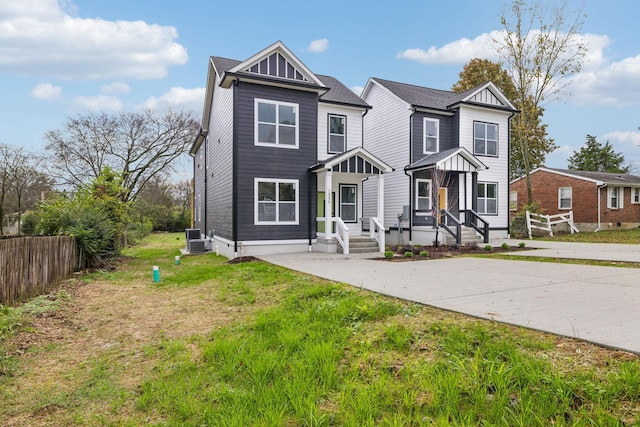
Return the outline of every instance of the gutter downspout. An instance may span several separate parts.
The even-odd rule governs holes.
[[[308,170],[308,186],[307,190],[308,198],[308,252],[312,252],[312,212],[313,214],[312,205],[312,178],[314,174],[312,171]]]
[[[208,210],[207,212],[208,186],[208,139],[205,135],[204,140],[204,199],[204,217],[203,230],[206,239],[207,234],[208,236],[207,224]]]
[[[511,172],[510,168],[511,164],[511,120],[515,113],[516,112],[512,112],[508,118],[508,147],[507,154],[508,152],[507,164],[509,168],[507,183],[507,225],[508,223],[507,229],[508,237],[511,237],[510,202],[511,190],[510,192],[511,184]],[[465,176],[465,182],[466,180],[466,174]],[[517,205],[516,207],[516,213],[517,211]],[[465,201],[466,204],[466,198]],[[466,214],[465,217],[466,220]]]
[[[234,244],[234,258],[237,258],[238,248],[238,244],[237,240],[238,234],[238,170],[237,164],[238,158],[237,128],[238,126],[236,117],[236,113],[238,110],[238,93],[237,95],[238,80],[236,79],[233,84],[234,89],[233,94],[233,127],[232,150],[232,222],[233,220],[232,229],[232,237]]]
[[[593,231],[596,232],[600,231],[601,227],[601,203],[600,190],[604,188],[606,188],[607,184],[596,185],[596,191],[598,203],[598,216],[597,221],[598,227]]]
[[[410,177],[409,186],[409,219],[408,217],[409,225],[409,245],[412,245],[413,218],[413,174],[408,175],[405,167],[404,174]],[[411,112],[410,117],[409,142],[409,165],[413,164],[413,127],[414,117],[416,110],[413,106],[409,108]]]

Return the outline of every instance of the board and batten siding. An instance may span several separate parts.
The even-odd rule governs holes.
[[[474,134],[474,121],[498,124],[498,157],[478,155],[475,156],[489,168],[478,172],[478,182],[485,182],[498,183],[498,215],[482,215],[484,219],[489,222],[490,228],[507,229],[509,221],[509,125],[510,112],[506,112],[473,106],[463,105],[459,109],[460,125],[460,146],[465,148],[475,155],[473,142]],[[471,206],[471,194],[467,194],[467,206]]]
[[[232,200],[233,184],[232,180],[233,162],[233,88],[225,89],[217,86],[217,77],[216,75],[210,118],[210,126],[208,135],[206,139],[208,163],[207,168],[207,183],[208,189],[207,198],[207,230],[202,231],[208,235],[212,232],[227,239],[232,239],[233,220],[232,211]]]
[[[386,228],[397,226],[398,219],[397,214],[403,212],[403,206],[409,204],[409,177],[404,174],[404,167],[410,163],[409,147],[410,115],[409,105],[373,81],[364,99],[372,108],[364,117],[364,148],[394,168],[394,172],[384,174],[384,201],[385,207],[384,224]],[[367,185],[364,189],[365,204],[372,199],[376,200],[376,194],[370,194],[378,188],[373,185]]]
[[[364,110],[359,108],[342,106],[335,104],[319,102],[318,107],[318,149],[317,160],[322,161],[335,155],[335,153],[330,154],[328,151],[328,130],[329,114],[346,116],[346,151],[354,148],[362,146],[362,133],[363,125],[362,123]]]
[[[237,87],[236,117],[237,123],[236,130],[237,156],[236,163],[238,178],[237,184],[238,208],[238,241],[307,239],[309,235],[309,203],[311,198],[312,215],[314,219],[316,210],[315,175],[311,181],[312,198],[308,192],[310,175],[307,169],[317,163],[317,152],[318,98],[316,93],[240,82]],[[298,104],[298,113],[299,145],[298,149],[266,146],[256,146],[254,142],[255,116],[255,98]],[[255,178],[291,179],[298,180],[298,225],[256,225],[254,220],[255,182]]]

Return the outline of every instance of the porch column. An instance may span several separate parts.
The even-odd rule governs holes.
[[[471,190],[472,198],[472,210],[477,213],[477,201],[478,193],[477,195],[478,179],[478,174],[475,170],[473,173],[472,171],[472,186]]]
[[[378,195],[377,200],[378,198],[377,214],[380,222],[384,227],[384,174],[380,173],[378,176]]]
[[[325,174],[325,238],[329,239],[332,235],[332,197],[332,171],[328,170]]]

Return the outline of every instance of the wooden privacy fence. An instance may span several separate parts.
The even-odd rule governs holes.
[[[66,236],[46,236],[42,237],[25,237],[0,240],[0,304],[7,305],[13,305],[27,298],[48,292],[49,288],[59,280],[67,276],[76,269],[78,262],[77,245],[74,237]]]

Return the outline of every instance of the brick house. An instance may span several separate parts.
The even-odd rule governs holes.
[[[541,167],[530,172],[533,200],[537,202],[546,215],[551,215],[573,211],[575,225],[581,231],[594,231],[621,228],[634,228],[640,226],[640,177],[628,174],[582,171]],[[510,208],[512,215],[521,210],[527,202],[526,178],[522,177],[510,182]]]

